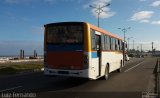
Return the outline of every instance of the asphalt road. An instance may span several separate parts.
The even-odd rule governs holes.
[[[141,98],[143,92],[154,92],[155,86],[155,78],[153,73],[156,63],[157,58],[144,58],[146,59],[140,58],[135,58],[127,62],[125,68],[124,66],[121,73],[114,72],[110,74],[110,78],[106,81],[101,79],[95,80],[91,80],[79,78],[65,77],[55,77],[57,76],[51,77],[47,77],[43,76],[43,72],[30,73],[26,74],[15,75],[7,76],[0,76],[0,93],[2,93],[0,97],[3,97],[2,94],[13,93],[13,92],[22,93],[36,93],[36,97],[47,98],[45,97],[57,98],[55,97],[62,98],[86,98],[90,97],[95,98],[129,98],[127,97],[134,98]]]

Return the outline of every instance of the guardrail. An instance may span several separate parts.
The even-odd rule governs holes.
[[[159,73],[160,71],[160,62],[158,58],[157,60],[157,73]]]
[[[157,59],[155,71],[154,74],[155,72],[155,82],[156,80],[155,84],[156,82],[155,87],[155,93],[158,94],[157,98],[160,98],[160,61],[158,57]]]

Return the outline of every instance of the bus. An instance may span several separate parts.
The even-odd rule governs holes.
[[[55,76],[63,76],[76,77],[87,78],[95,80],[101,77],[102,77],[107,80],[109,77],[109,73],[116,71],[121,72],[121,70],[124,64],[123,63],[123,39],[107,31],[93,25],[86,22],[60,22],[58,23],[52,23],[44,25],[45,30],[44,31],[44,75]]]

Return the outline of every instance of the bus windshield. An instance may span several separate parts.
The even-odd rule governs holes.
[[[54,25],[52,26],[48,26],[47,29],[47,43],[56,44],[79,44],[83,43],[83,29],[81,25]]]

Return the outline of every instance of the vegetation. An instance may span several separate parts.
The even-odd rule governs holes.
[[[13,74],[15,74],[25,72],[39,70],[42,68],[43,68],[43,64],[14,64],[16,65],[12,65],[4,67],[5,66],[0,67],[0,75]]]

